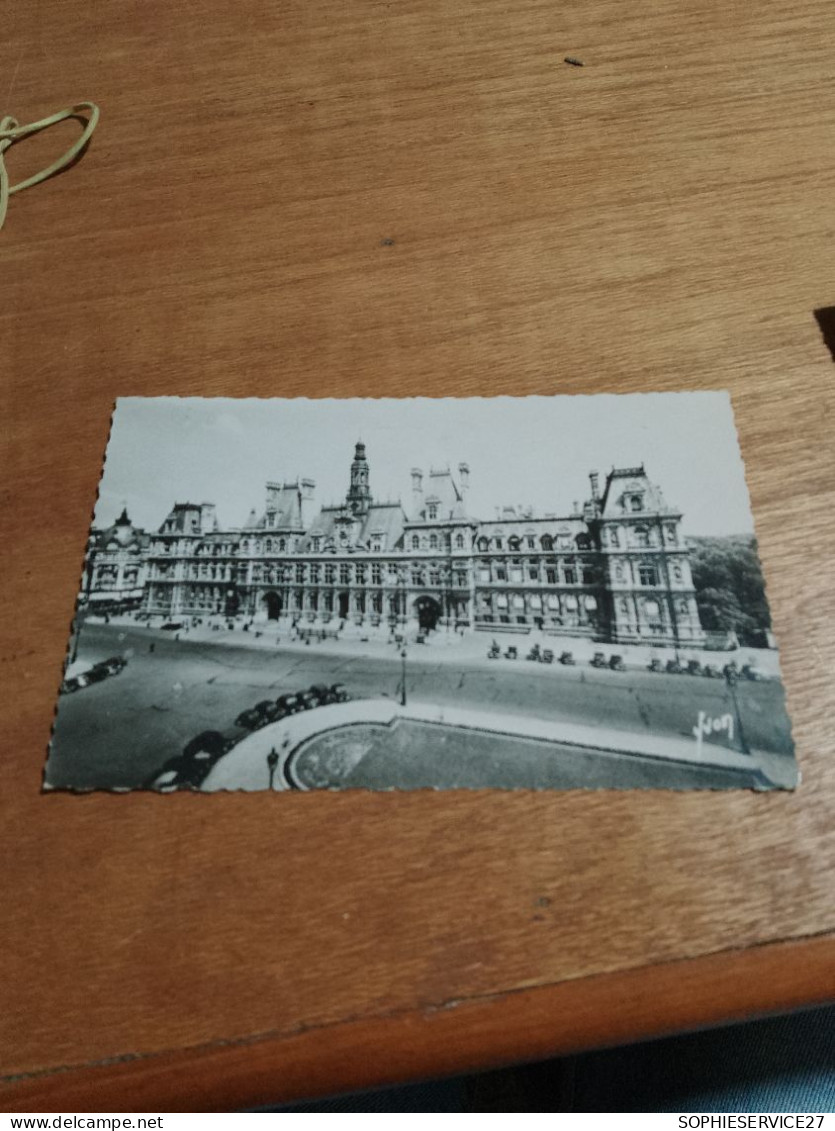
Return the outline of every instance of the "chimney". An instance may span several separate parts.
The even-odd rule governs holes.
[[[592,500],[597,501],[599,498],[599,473],[596,471],[592,471],[589,476],[591,488],[591,494]]]
[[[216,512],[215,504],[209,503],[201,503],[200,508],[201,532],[206,533],[211,532],[217,529]]]
[[[308,478],[300,479],[299,490],[299,500],[300,520],[302,528],[306,530],[309,524],[312,520],[312,504],[315,487],[315,480]]]
[[[412,482],[413,508],[416,516],[420,512],[423,506],[423,490],[422,486],[423,474],[422,470],[418,468],[412,468],[411,472]]]
[[[460,480],[460,486],[462,494],[468,490],[469,484],[469,465],[465,462],[460,463],[458,468]]]

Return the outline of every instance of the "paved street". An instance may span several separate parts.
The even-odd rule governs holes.
[[[226,728],[240,711],[257,701],[319,682],[344,682],[352,696],[397,696],[401,669],[393,648],[387,654],[359,656],[317,648],[253,648],[218,635],[218,640],[174,639],[171,634],[138,626],[88,624],[84,628],[78,658],[93,661],[123,653],[130,657],[123,673],[61,699],[50,761],[50,782],[80,788],[138,786],[200,730]],[[714,717],[733,711],[725,681],[634,671],[619,673],[579,665],[575,668],[449,656],[441,658],[428,649],[411,648],[408,659],[407,688],[418,699],[460,706],[488,705],[492,711],[600,725],[640,733],[690,736],[700,711]],[[739,683],[737,692],[745,735],[750,747],[769,751],[782,761],[791,750],[789,728],[779,683]]]

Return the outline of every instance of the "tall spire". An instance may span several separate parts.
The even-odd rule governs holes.
[[[357,441],[355,449],[354,459],[351,465],[350,478],[350,486],[347,496],[347,504],[352,513],[356,515],[363,515],[367,513],[372,500],[369,481],[369,467],[365,452],[365,444],[361,441]]]

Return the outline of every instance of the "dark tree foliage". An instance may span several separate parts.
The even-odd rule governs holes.
[[[745,635],[772,627],[770,613],[766,599],[763,579],[754,536],[733,535],[721,537],[696,537],[688,539],[693,578],[701,621],[705,630],[726,630]]]

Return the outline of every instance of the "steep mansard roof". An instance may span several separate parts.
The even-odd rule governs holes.
[[[451,471],[448,469],[430,470],[420,502],[416,503],[415,512],[412,516],[412,522],[427,521],[429,504],[433,503],[437,504],[437,520],[464,519],[468,517],[464,500],[464,494],[455,481]]]
[[[613,469],[607,476],[602,497],[600,501],[600,512],[603,517],[610,518],[640,513],[676,515],[680,513],[675,508],[668,505],[659,487],[649,480],[643,465],[639,467]],[[640,511],[635,511],[631,504],[631,499],[640,496],[642,504]]]
[[[268,483],[266,509],[264,514],[257,522],[256,527],[264,530],[303,532],[302,513],[302,499],[301,488],[298,483],[283,484],[275,483]]]
[[[313,537],[323,538],[323,550],[332,547],[337,549],[341,546],[367,548],[375,535],[380,537],[382,550],[391,550],[398,544],[402,536],[406,516],[400,503],[372,503],[365,515],[353,516],[345,505],[327,506],[323,507],[310,526],[302,546],[302,550],[311,550]],[[344,529],[346,541],[342,541],[340,534]]]

